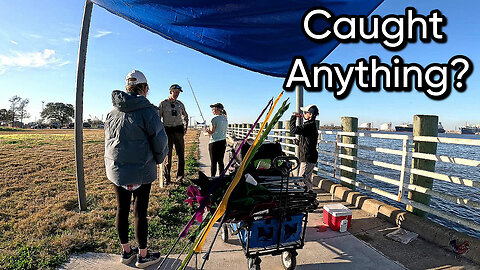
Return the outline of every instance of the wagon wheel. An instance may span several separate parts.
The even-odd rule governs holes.
[[[252,258],[248,258],[248,269],[251,270],[261,270],[260,263],[261,263],[261,259],[258,257],[254,257]]]
[[[221,234],[221,239],[226,243],[228,242],[229,238],[229,233],[228,228],[226,223],[224,223],[223,225],[222,223]]]
[[[296,265],[296,257],[297,253],[294,251],[285,251],[281,253],[282,264],[286,270],[291,270],[295,269]]]

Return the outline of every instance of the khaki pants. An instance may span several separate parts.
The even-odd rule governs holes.
[[[304,182],[306,186],[308,191],[312,190],[313,186],[312,179],[313,170],[315,166],[315,163],[301,162],[298,176],[304,178]]]

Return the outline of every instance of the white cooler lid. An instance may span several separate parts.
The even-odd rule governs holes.
[[[335,217],[342,216],[347,216],[352,215],[352,214],[351,210],[342,204],[340,203],[336,203],[334,204],[330,204],[323,206],[323,209]]]

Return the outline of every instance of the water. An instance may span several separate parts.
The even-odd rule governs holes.
[[[480,223],[480,210],[466,206],[461,205],[432,196],[430,207],[479,223]],[[451,183],[439,180],[434,180],[433,190],[443,193],[477,201],[480,201],[480,189]],[[480,146],[461,145],[438,143],[437,148],[437,154],[452,157],[469,159],[474,160],[480,160]],[[441,162],[437,161],[435,171],[439,173],[468,179],[476,181],[480,181],[480,171],[478,167],[474,167]],[[393,149],[398,150],[402,150],[402,141],[398,140],[363,137],[358,137],[359,144],[363,145]],[[381,161],[393,164],[401,165],[402,156],[381,153],[364,150],[358,150],[358,157],[364,159]],[[400,180],[400,171],[393,170],[359,162],[356,165],[359,170],[387,177],[396,180]],[[433,215],[429,214],[429,219],[435,222],[477,238],[480,238],[480,232]],[[366,177],[361,175],[357,175],[357,181],[361,182],[369,186],[379,188],[383,190],[394,194],[398,194],[398,187]],[[401,209],[405,210],[405,205],[401,203],[362,189],[357,190],[371,197],[389,204]],[[439,134],[439,137],[474,139],[480,140],[480,136],[476,135],[444,134]],[[332,152],[335,151],[333,145],[320,144],[319,149]],[[333,163],[335,157],[320,154],[319,159]],[[323,134],[323,139],[329,141],[335,141],[335,135],[329,135]],[[320,169],[333,173],[332,167],[319,164]],[[407,159],[407,167],[411,168],[411,159]],[[391,133],[394,134],[411,135],[412,133]],[[407,172],[405,178],[409,182],[410,176]]]

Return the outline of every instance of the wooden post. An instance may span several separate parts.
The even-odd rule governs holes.
[[[342,117],[341,120],[342,131],[347,132],[358,132],[358,118],[354,117]],[[342,136],[342,143],[349,144],[358,144],[358,136]],[[348,148],[346,147],[342,147],[340,152],[344,155],[352,156],[357,158],[357,149]],[[357,167],[357,161],[341,158],[341,165],[347,166],[356,169]],[[341,169],[340,174],[342,177],[346,177],[356,182],[356,173],[350,172]],[[341,184],[355,191],[355,185],[350,184],[340,180]]]
[[[281,121],[279,121],[275,124],[274,129],[282,129],[283,127],[283,122]],[[273,135],[280,136],[282,135],[281,132],[277,131],[273,133],[275,134]],[[283,140],[280,138],[275,137],[274,140],[275,141],[281,142]]]
[[[236,124],[236,132],[239,138],[240,138],[244,137],[242,136],[240,128],[241,128],[241,124]]]
[[[83,21],[81,31],[77,68],[76,90],[75,111],[74,115],[75,119],[75,135],[74,139],[75,143],[75,150],[76,172],[78,196],[79,208],[82,211],[87,210],[84,174],[83,149],[83,102],[84,86],[85,68],[87,48],[88,38],[93,4],[90,0],[86,0],[84,10]]]
[[[290,128],[290,120],[286,120],[285,123],[285,127],[287,130],[287,132],[285,134],[286,137],[290,137],[293,135],[289,132]],[[295,148],[288,146],[286,146],[286,150],[294,152],[295,150]],[[291,139],[287,139],[286,138],[285,143],[289,144],[293,144],[293,140]],[[287,154],[290,155],[292,154]]]
[[[413,136],[425,136],[438,137],[438,116],[430,115],[414,115],[413,132]],[[430,154],[436,155],[437,143],[431,142],[414,142],[414,152]],[[434,172],[435,170],[435,161],[416,158],[412,158],[412,169],[419,169]],[[410,174],[410,183],[428,188],[433,188],[433,178],[414,174]],[[429,205],[431,196],[413,191],[408,193],[408,198],[416,202],[421,203],[427,206]],[[407,205],[407,210],[421,217],[427,217],[428,213]]]
[[[159,184],[160,188],[164,188],[165,184],[164,182],[163,171],[163,162],[159,164],[157,164],[158,174]]]
[[[247,129],[245,132],[247,132],[244,134],[248,134],[248,132],[253,125],[254,124],[248,124],[246,125]],[[251,134],[250,132],[250,138],[252,136],[253,130]]]

